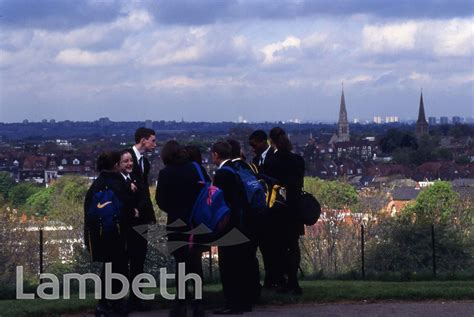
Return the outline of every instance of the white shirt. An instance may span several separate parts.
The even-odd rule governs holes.
[[[136,157],[137,157],[137,161],[139,165],[140,163],[140,158],[141,160],[143,156],[142,153],[139,152],[135,145],[132,148],[134,152]],[[141,162],[141,169],[142,173],[144,171],[143,160]]]
[[[269,147],[262,153],[259,161],[259,165],[263,165],[264,162],[267,154],[268,152],[271,148],[271,146],[267,146]]]
[[[230,159],[227,159],[222,162],[221,163],[218,168],[219,169],[221,169],[223,166],[227,161],[230,161]]]
[[[132,180],[131,179],[129,174],[125,174],[121,172],[121,174],[127,182],[128,179]]]

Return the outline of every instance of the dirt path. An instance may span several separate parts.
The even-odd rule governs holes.
[[[326,317],[351,316],[371,316],[389,317],[393,316],[414,317],[435,317],[439,316],[446,317],[474,317],[474,301],[449,301],[397,302],[383,301],[385,302],[367,303],[343,303],[321,304],[296,305],[278,306],[259,306],[252,312],[239,316],[260,317],[315,317],[322,316]],[[133,313],[128,316],[132,317],[168,317],[168,311],[151,311],[153,312]],[[218,316],[209,311],[206,316]],[[93,316],[87,314],[73,316]]]

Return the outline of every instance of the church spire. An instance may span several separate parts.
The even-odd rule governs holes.
[[[417,123],[424,123],[428,122],[426,120],[424,106],[423,99],[423,95],[421,91],[420,98],[419,111]]]
[[[423,94],[421,90],[419,108],[418,119],[416,123],[416,134],[418,137],[420,136],[428,133],[429,128],[428,121],[427,123],[425,112],[423,98]]]
[[[338,141],[342,142],[351,140],[350,139],[349,130],[349,126],[347,117],[347,113],[345,101],[344,90],[342,85],[342,90],[340,104],[339,116],[338,127]]]

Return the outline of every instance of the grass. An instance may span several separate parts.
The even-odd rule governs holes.
[[[304,292],[303,296],[287,296],[265,291],[262,295],[261,304],[270,305],[277,305],[311,303],[325,303],[347,301],[358,301],[365,300],[369,301],[388,300],[474,300],[474,281],[440,281],[406,282],[355,281],[354,281],[321,280],[323,281],[301,281]],[[31,300],[0,300],[0,317],[21,316],[54,316],[63,313],[70,313],[91,310],[97,302],[92,298],[81,300],[72,296],[71,300],[56,300],[52,301],[39,299]],[[205,286],[204,297],[208,307],[222,306],[223,298],[219,284]],[[162,299],[158,290],[149,290],[158,294],[152,304],[155,309],[169,307],[171,302]]]

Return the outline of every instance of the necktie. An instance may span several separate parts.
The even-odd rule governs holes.
[[[141,169],[142,174],[144,172],[143,157],[142,155],[139,160],[139,164]]]

